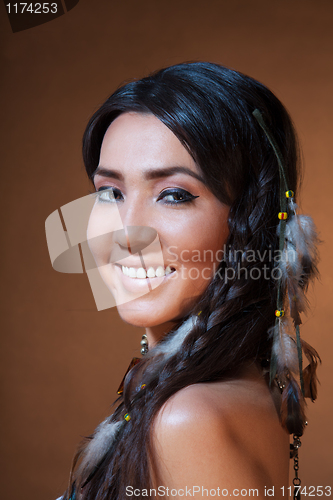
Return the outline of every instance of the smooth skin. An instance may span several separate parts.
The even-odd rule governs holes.
[[[152,471],[156,488],[163,485],[180,493],[174,498],[181,498],[187,487],[193,491],[193,486],[200,486],[200,491],[196,491],[195,498],[207,498],[207,492],[201,489],[216,490],[215,496],[226,496],[221,490],[228,490],[227,496],[251,496],[262,499],[268,496],[267,490],[274,488],[274,498],[283,498],[281,487],[288,487],[289,455],[289,436],[281,427],[276,409],[280,399],[279,388],[274,389],[273,399],[265,381],[256,364],[246,366],[239,377],[230,381],[194,384],[179,391],[167,401],[160,411],[154,425],[153,440],[155,451]],[[247,491],[245,495],[240,494],[242,489]]]
[[[112,188],[116,205],[124,227],[124,237],[127,227],[143,226],[155,229],[159,237],[165,267],[169,265],[174,269],[173,273],[163,278],[154,278],[150,280],[153,286],[157,280],[159,286],[138,297],[135,292],[146,286],[148,279],[142,280],[128,278],[122,274],[119,264],[132,265],[137,268],[142,265],[136,253],[108,266],[110,258],[110,248],[106,245],[94,244],[94,236],[99,233],[102,223],[98,215],[113,202],[103,202],[101,209],[97,206],[90,219],[88,235],[91,240],[90,246],[105,282],[115,296],[119,313],[123,320],[133,325],[146,328],[150,347],[174,326],[174,324],[189,312],[210,281],[223,255],[221,251],[229,233],[227,223],[229,208],[215,197],[205,184],[201,171],[191,156],[172,132],[152,114],[124,113],[111,123],[102,142],[99,165],[94,178],[95,189],[103,193],[104,188]],[[153,251],[144,257],[147,266],[160,263],[158,253]],[[115,233],[114,246],[122,247],[127,243],[121,233]]]
[[[209,283],[221,255],[221,250],[228,236],[227,220],[229,208],[218,200],[205,185],[200,168],[173,133],[152,114],[130,113],[121,114],[109,127],[102,143],[99,166],[94,177],[95,190],[101,192],[107,188],[112,189],[114,197],[103,206],[117,207],[124,229],[124,237],[117,236],[114,241],[115,246],[126,247],[126,226],[149,226],[158,232],[164,264],[172,266],[173,273],[162,278],[151,278],[159,285],[150,287],[148,292],[137,297],[136,289],[147,285],[148,279],[139,281],[122,275],[120,264],[129,263],[135,267],[142,266],[139,257],[131,254],[122,262],[110,263],[110,250],[107,246],[90,244],[98,266],[104,266],[104,281],[116,297],[119,314],[127,323],[146,328],[150,348],[171,329],[177,321],[189,312]],[[289,437],[280,425],[276,408],[280,397],[278,389],[272,394],[259,368],[253,363],[245,366],[238,376],[228,381],[191,385],[179,391],[168,400],[159,412],[153,426],[152,438],[153,450],[152,475],[155,487],[162,486],[179,490],[179,495],[172,498],[182,498],[183,489],[198,486],[221,493],[222,489],[228,489],[229,497],[237,489],[258,489],[251,495],[265,499],[265,488],[275,487],[274,498],[282,498],[281,486],[288,487],[288,471]],[[89,235],[93,238],[99,223],[97,210],[90,222]],[[153,251],[146,259],[156,265],[156,256]],[[211,251],[214,259],[204,259],[204,251]],[[206,491],[202,496],[200,491],[193,498],[207,498]]]

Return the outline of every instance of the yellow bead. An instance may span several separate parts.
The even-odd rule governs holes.
[[[284,315],[284,310],[276,310],[275,312],[275,316],[278,317],[283,317]]]
[[[294,197],[294,192],[291,190],[287,190],[285,194],[287,198],[291,198]]]
[[[283,220],[287,219],[288,215],[287,212],[279,212],[278,214],[278,218],[281,220]]]
[[[145,386],[146,388],[146,384],[142,384],[141,387],[141,389],[144,389]]]
[[[198,314],[198,317],[202,312],[201,310]]]
[[[124,419],[127,421],[129,421],[131,418],[129,414],[128,413],[124,415]]]

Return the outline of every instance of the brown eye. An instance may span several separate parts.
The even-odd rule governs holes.
[[[169,204],[177,204],[182,203],[189,202],[199,197],[193,195],[185,190],[181,189],[177,188],[179,189],[169,189],[162,192],[159,196],[157,200],[158,201],[163,200],[164,203]]]
[[[117,188],[104,186],[100,188],[97,190],[98,201],[102,202],[113,203],[117,201],[121,201],[123,198],[121,191]]]

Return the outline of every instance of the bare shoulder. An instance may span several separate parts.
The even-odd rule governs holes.
[[[265,381],[256,369],[249,369],[244,376],[230,381],[196,384],[187,387],[179,391],[166,402],[159,412],[153,426],[153,441],[157,482],[178,489],[193,483],[209,489],[220,487],[228,489],[243,488],[257,488],[259,497],[264,495],[264,489],[274,485],[276,489],[288,485],[289,451],[289,437],[281,427],[272,397]],[[279,497],[279,492],[275,491],[275,496]]]

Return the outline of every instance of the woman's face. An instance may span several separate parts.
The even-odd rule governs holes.
[[[174,134],[154,115],[129,112],[121,115],[109,126],[102,143],[99,166],[94,177],[95,191],[101,191],[91,215],[88,230],[89,244],[103,279],[115,297],[119,313],[126,322],[137,326],[152,327],[179,320],[189,312],[208,285],[222,257],[222,249],[228,235],[227,219],[229,208],[218,200],[206,186],[201,172],[193,159]],[[114,224],[112,241],[106,239],[107,244],[101,244],[98,238],[94,239],[104,227],[111,231],[112,222],[106,221],[106,208],[116,211],[114,219],[121,220],[122,229]],[[118,248],[118,261],[110,257],[111,253],[116,256]],[[159,237],[153,242],[155,232],[148,228],[153,228]]]

